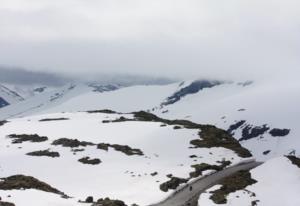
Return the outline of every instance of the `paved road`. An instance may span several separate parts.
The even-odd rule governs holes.
[[[150,205],[151,206],[192,206],[197,205],[197,202],[201,193],[205,192],[207,189],[215,185],[221,180],[224,178],[229,176],[239,171],[253,169],[263,163],[261,163],[254,160],[250,160],[250,161],[240,163],[236,165],[227,168],[221,171],[216,172],[212,174],[207,175],[193,181],[177,191],[176,191],[167,198],[164,200],[156,204]]]

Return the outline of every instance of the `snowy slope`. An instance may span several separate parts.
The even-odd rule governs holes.
[[[23,101],[24,99],[23,97],[19,95],[16,91],[9,89],[7,86],[0,84],[0,108],[8,105],[13,104],[17,102]]]
[[[13,84],[9,84],[5,83],[4,86],[15,92],[24,99],[27,99],[40,94],[44,92],[51,91],[55,89],[57,89],[57,87],[48,86],[42,85],[25,85]]]
[[[20,115],[43,114],[57,112],[70,112],[100,109],[110,109],[123,112],[129,112],[143,110],[147,110],[165,118],[172,119],[187,119],[196,122],[206,123],[215,125],[226,130],[231,126],[241,121],[246,121],[243,125],[232,131],[232,134],[254,153],[257,158],[264,160],[280,155],[300,151],[300,144],[295,144],[298,140],[300,132],[297,122],[300,113],[298,106],[300,103],[300,84],[292,78],[287,80],[268,80],[253,82],[249,81],[245,82],[222,82],[214,81],[213,86],[201,83],[199,91],[195,92],[195,86],[198,86],[192,80],[174,84],[155,86],[146,86],[144,85],[127,87],[112,91],[100,93],[92,91],[90,87],[79,85],[70,92],[67,88],[62,89],[58,92],[63,94],[63,98],[60,98],[56,101],[49,101],[49,93],[29,100],[16,105],[6,107],[0,111],[0,118],[3,119]],[[269,132],[273,129],[286,129],[290,131],[287,135],[274,137]],[[263,129],[264,126],[269,129],[260,134],[255,134],[255,130]],[[242,132],[248,133],[249,138],[243,138]],[[183,92],[189,92],[191,93],[183,94]],[[172,102],[175,96],[176,101]],[[179,99],[177,95],[182,95]],[[203,85],[208,87],[201,88]]]
[[[258,181],[258,182],[245,188],[244,190],[240,190],[230,194],[227,198],[227,203],[221,205],[228,206],[255,205],[262,206],[293,206],[300,205],[300,199],[299,195],[300,187],[300,168],[292,164],[287,158],[283,157],[278,157],[268,161],[262,165],[252,170],[251,171],[251,177]],[[203,205],[208,206],[213,206],[220,205],[215,203],[209,199],[211,195],[210,193],[206,193],[201,195],[199,201],[199,206]],[[219,188],[219,186],[215,186],[208,191],[212,191]]]
[[[97,198],[109,198],[123,200],[128,205],[135,203],[139,205],[146,205],[157,202],[163,199],[174,190],[170,189],[166,193],[159,188],[161,184],[170,180],[170,173],[173,177],[188,178],[194,170],[191,165],[202,163],[216,165],[229,160],[231,165],[246,159],[239,156],[233,151],[222,147],[202,148],[193,148],[190,141],[198,138],[199,129],[186,129],[179,124],[179,128],[157,121],[124,121],[108,122],[122,117],[129,119],[134,119],[133,114],[119,114],[78,112],[80,113],[60,113],[12,119],[7,123],[0,127],[0,169],[2,178],[18,174],[34,177],[58,189],[72,198],[63,200],[59,195],[33,190],[10,190],[6,191],[1,190],[1,180],[0,184],[0,195],[4,201],[13,202],[17,205],[62,205],[80,205],[77,200],[84,200],[88,195]],[[49,138],[39,142],[12,142],[16,140],[8,136],[13,134],[36,134],[40,136]],[[54,141],[62,138],[75,139],[88,142],[88,145],[71,148],[55,144]],[[128,145],[131,149],[135,149],[133,155],[128,155],[112,146],[107,147],[107,151],[98,147],[100,143],[123,145]],[[47,150],[59,153],[59,157],[31,156],[25,154],[41,150]],[[84,157],[100,159],[101,163],[93,165],[83,164],[77,160]],[[138,148],[142,154],[136,155]],[[206,170],[204,174],[212,170]]]
[[[56,89],[52,88],[46,89],[46,91],[38,90],[42,88],[35,89],[35,93],[39,93],[21,102],[8,106],[4,108],[0,109],[0,119],[5,119],[9,118],[29,115],[38,113],[42,113],[47,111],[51,108],[62,104],[72,98],[88,93],[97,97],[103,92],[114,90],[118,89],[121,86],[115,85],[108,85],[86,84],[81,83],[79,84],[69,84],[65,86]],[[80,104],[93,104],[90,100],[83,97],[80,101]]]
[[[4,83],[6,84],[0,84],[0,99],[1,99],[3,103],[0,102],[0,108],[6,106],[14,104],[25,100],[26,99],[31,98],[38,95],[48,91],[52,91],[58,88],[52,87],[41,85],[26,85],[10,84]]]
[[[155,113],[167,118],[183,118],[198,122],[213,124],[224,129],[228,129],[233,124],[238,121],[245,120],[246,122],[244,126],[249,125],[253,127],[258,126],[267,125],[270,129],[263,134],[242,142],[243,145],[251,150],[257,158],[266,159],[283,154],[287,154],[295,150],[298,155],[300,151],[300,144],[297,144],[300,131],[297,120],[300,113],[298,105],[300,104],[300,86],[299,82],[290,80],[282,83],[275,81],[255,82],[246,86],[236,83],[227,83],[203,90],[195,94],[186,96],[174,104],[165,106],[161,109],[155,111]],[[278,137],[274,137],[268,133],[274,128],[285,129],[289,129],[290,133],[286,136]],[[241,139],[242,126],[233,132],[236,139]],[[263,152],[271,150],[266,156]]]
[[[89,110],[104,109],[109,109],[118,111],[123,112],[130,112],[150,109],[161,103],[165,98],[168,95],[178,88],[178,84],[172,84],[168,85],[140,85],[121,88],[118,90],[97,94],[93,92],[88,92],[77,96],[59,105],[48,110],[43,111],[43,113],[56,112],[85,111]]]
[[[241,160],[231,151],[222,149],[218,152],[213,149],[213,156],[208,153],[212,150],[208,149],[204,152],[200,151],[201,160],[186,158],[191,150],[179,148],[178,145],[188,145],[180,140],[180,135],[187,137],[196,135],[195,131],[188,131],[181,133],[168,126],[162,129],[158,123],[125,122],[101,124],[102,120],[116,118],[119,114],[90,114],[72,112],[102,109],[110,109],[123,112],[129,112],[141,110],[148,110],[166,119],[187,119],[195,122],[211,124],[229,131],[242,145],[250,150],[258,160],[266,161],[263,165],[251,171],[252,178],[259,182],[250,186],[251,192],[239,191],[228,196],[228,205],[249,205],[254,204],[266,206],[271,205],[298,205],[298,200],[294,192],[299,190],[299,169],[290,163],[283,155],[291,154],[299,156],[300,146],[298,138],[300,131],[298,124],[300,97],[300,85],[295,77],[288,79],[276,79],[253,82],[218,82],[214,85],[198,83],[194,85],[192,80],[174,84],[155,86],[131,86],[112,91],[100,92],[94,91],[98,86],[79,85],[74,86],[67,86],[57,91],[47,92],[17,104],[8,106],[0,110],[0,119],[24,116],[0,127],[0,134],[7,135],[7,131],[26,132],[49,136],[52,140],[62,137],[73,137],[86,141],[105,142],[116,141],[110,143],[126,144],[146,151],[150,165],[145,166],[142,157],[126,157],[126,161],[120,156],[110,157],[110,152],[102,152],[90,146],[83,152],[72,155],[68,149],[55,147],[46,143],[40,143],[45,149],[50,148],[60,152],[66,159],[55,160],[48,162],[39,161],[32,157],[25,156],[21,161],[33,160],[32,164],[47,168],[45,164],[69,165],[70,170],[91,174],[91,179],[84,177],[78,184],[84,184],[84,191],[78,191],[72,183],[72,188],[62,179],[58,178],[60,171],[49,173],[24,166],[23,173],[34,175],[75,198],[66,200],[52,194],[44,193],[40,195],[58,205],[75,205],[78,199],[82,200],[87,196],[119,198],[129,204],[136,203],[143,205],[160,200],[167,195],[158,189],[161,182],[167,180],[166,174],[171,173],[181,177],[187,177],[191,170],[191,164],[195,161],[214,163],[226,154],[226,158],[232,156],[235,162]],[[115,165],[108,165],[107,171],[112,171],[116,181],[108,190],[100,190],[91,184],[98,175],[104,175],[98,171],[85,170],[77,161],[80,156],[89,155],[93,158],[99,157],[104,162],[112,158],[117,162],[122,162],[121,167],[126,168],[130,164],[137,164],[136,168],[130,170],[114,171]],[[7,151],[12,150],[9,156],[20,159],[19,155],[40,148],[28,143],[22,143],[27,146],[19,149],[15,146],[3,147],[3,154],[6,158]],[[278,180],[285,189],[285,197],[291,201],[287,202],[272,197],[280,194],[280,187],[274,185]],[[39,118],[65,117],[71,120],[62,121],[38,122]],[[207,193],[200,198],[200,204],[214,205]],[[113,193],[111,188],[120,183],[134,185],[134,188],[121,187]],[[25,193],[15,190],[13,201],[20,202]],[[156,153],[160,153],[170,141],[174,142],[174,147],[157,157]],[[18,168],[6,162],[11,169],[7,170],[6,177]],[[79,176],[75,174],[67,178],[68,182],[75,182]],[[27,191],[28,195],[34,197],[38,191]],[[158,170],[158,175],[154,177],[148,174]],[[37,204],[37,200],[31,199],[30,205]],[[177,158],[178,151],[182,151],[184,155]],[[34,114],[39,114],[43,116],[31,117],[25,117]],[[177,162],[175,167],[175,159],[182,161],[184,166]],[[147,169],[147,179],[141,174]],[[141,181],[133,180],[131,176],[139,177]],[[171,140],[166,139],[170,136],[179,137]],[[6,139],[3,145],[7,145],[11,141]],[[129,133],[132,139],[123,138]],[[143,198],[146,193],[152,195],[147,198]],[[152,152],[152,148],[158,148],[157,152]],[[124,178],[123,173],[128,175],[129,179]],[[257,197],[251,197],[254,191]],[[108,182],[101,182],[98,184],[108,184]],[[270,171],[275,174],[269,176]],[[51,116],[47,113],[56,113]],[[161,137],[166,137],[164,142]],[[140,199],[134,199],[137,195]],[[262,202],[251,202],[258,200]],[[159,159],[155,162],[155,157]]]
[[[70,91],[66,88],[60,89],[59,94],[64,97],[54,101],[48,100],[56,93],[48,93],[21,103],[16,105],[9,106],[0,110],[0,118],[4,119],[21,115],[42,114],[57,112],[68,112],[83,111],[99,109],[110,109],[123,112],[129,112],[143,110],[147,110],[165,118],[172,119],[187,119],[196,122],[206,123],[215,125],[226,130],[237,122],[244,121],[244,124],[232,131],[232,134],[254,153],[257,158],[263,160],[282,155],[300,151],[300,144],[295,144],[298,140],[300,132],[297,122],[300,113],[298,106],[300,103],[300,84],[292,78],[287,80],[268,80],[253,82],[249,81],[245,82],[221,82],[215,81],[213,85],[201,82],[197,84],[192,80],[174,84],[155,86],[134,86],[122,88],[117,90],[100,93],[92,90],[85,85],[79,85]],[[274,136],[269,133],[273,128],[278,129],[287,129],[289,134],[282,136]],[[264,129],[265,126],[268,130],[255,134],[256,130]],[[195,86],[201,90],[195,92]],[[243,138],[243,132],[249,135]],[[182,92],[191,92],[186,94]]]

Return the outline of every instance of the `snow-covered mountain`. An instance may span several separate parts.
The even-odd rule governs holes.
[[[105,110],[74,113],[59,113],[11,119],[0,127],[0,158],[1,168],[0,195],[6,202],[13,202],[17,205],[81,205],[78,201],[90,201],[87,197],[116,199],[124,201],[128,205],[149,205],[160,201],[171,194],[178,187],[212,171],[220,170],[251,158],[251,154],[234,139],[221,130],[212,126],[202,125],[184,121],[172,121],[159,118],[149,113],[139,112],[128,114],[123,114]],[[217,138],[214,134],[223,134],[224,141],[210,144],[210,137]],[[19,191],[23,188],[28,190]]]
[[[300,151],[300,144],[294,144],[297,140],[300,133],[297,122],[299,114],[297,109],[300,102],[299,83],[296,81],[291,81],[281,84],[277,81],[255,82],[248,81],[244,82],[201,81],[187,81],[166,85],[145,85],[125,87],[119,89],[115,88],[107,92],[97,92],[89,86],[83,84],[79,85],[67,86],[58,90],[44,94],[15,105],[9,106],[0,110],[0,118],[5,119],[10,117],[14,117],[26,115],[61,112],[71,112],[104,109],[110,109],[122,112],[129,112],[142,110],[146,110],[168,119],[187,119],[196,122],[211,124],[229,131],[248,148],[254,153],[256,157],[262,160],[276,156]]]
[[[44,89],[40,87],[33,90],[36,94],[20,102],[11,105],[4,108],[1,108],[0,113],[0,119],[4,119],[21,116],[39,113],[46,113],[50,108],[55,107],[69,101],[70,99],[87,94],[93,95],[97,97],[103,92],[113,91],[118,89],[122,87],[121,85],[109,84],[105,85],[93,83],[85,84],[86,83],[71,84],[71,83],[62,87],[54,88]],[[94,104],[90,100],[92,99],[86,99],[82,98],[80,104],[84,105],[85,104]],[[78,111],[82,108],[78,107]],[[76,105],[72,106],[75,107]]]
[[[10,89],[6,86],[0,84],[0,108],[7,106],[14,103],[19,102],[24,100],[24,98],[17,93],[17,92]]]
[[[164,127],[157,127],[155,131],[148,127],[149,122],[142,122],[134,121],[133,127],[126,125],[133,121],[126,121],[134,117],[131,112],[143,110],[154,114],[165,119],[183,119],[202,124],[208,124],[227,130],[227,134],[231,134],[243,147],[248,149],[257,160],[266,162],[249,172],[238,173],[209,190],[216,193],[212,200],[211,194],[204,194],[200,196],[199,205],[214,205],[219,201],[224,204],[231,205],[285,205],[292,206],[297,205],[300,201],[295,195],[294,191],[300,191],[300,169],[297,165],[300,148],[298,137],[300,133],[297,121],[300,113],[298,106],[300,102],[300,85],[296,79],[291,78],[287,80],[279,79],[273,79],[261,81],[244,81],[240,82],[193,80],[164,85],[139,85],[127,87],[79,84],[70,85],[32,97],[16,104],[10,105],[0,109],[0,119],[10,121],[0,128],[0,133],[3,138],[14,130],[20,134],[37,134],[41,136],[46,136],[52,141],[62,137],[72,137],[84,141],[99,143],[95,137],[101,136],[105,148],[113,149],[112,144],[127,144],[133,148],[139,148],[153,154],[161,153],[163,148],[154,144],[174,146],[174,153],[166,154],[165,159],[159,157],[156,163],[161,166],[168,163],[173,164],[173,158],[179,158],[175,152],[186,155],[186,150],[181,148],[185,143],[176,140],[172,141],[168,138],[176,134],[164,133]],[[85,189],[96,197],[110,197],[116,199],[121,199],[128,204],[137,203],[141,205],[148,205],[162,199],[170,193],[162,195],[149,188],[156,184],[145,181],[142,174],[127,169],[123,173],[142,178],[140,184],[130,190],[117,189],[112,193],[114,185],[107,192],[101,191],[95,194],[93,189]],[[212,148],[197,150],[197,154],[189,154],[193,161],[202,163],[213,164],[205,159],[210,156],[214,159],[214,165],[218,158],[233,158],[235,164],[244,158],[237,159],[227,152],[215,153],[214,149],[220,147],[214,142]],[[75,194],[75,198],[83,200],[89,194],[68,188],[62,180],[53,180],[50,185],[58,185],[65,194]],[[177,182],[187,178],[190,172],[191,162],[184,160],[182,168],[186,173],[176,167],[172,167],[180,179],[172,180]],[[32,169],[27,175],[31,173],[39,179],[47,181],[50,174],[36,170]],[[22,150],[8,144],[10,140],[6,139],[5,145],[12,149],[3,150],[3,155],[13,154]],[[41,192],[47,200],[57,199],[58,205],[75,205],[73,201],[49,197]],[[98,154],[90,146],[86,155],[91,158],[82,161],[97,161]],[[281,188],[273,184],[277,181],[286,189],[285,197],[291,201],[281,201]],[[49,148],[66,155],[66,151],[61,151],[52,145],[42,143],[44,152]],[[13,201],[19,202],[24,193],[15,190]],[[144,168],[135,158],[130,164],[137,168]],[[240,185],[228,185],[228,182],[232,183],[234,179],[243,180]],[[142,192],[138,190],[146,191],[153,196],[146,200]],[[138,132],[139,128],[150,135],[146,137]],[[30,147],[26,152],[33,150],[41,150],[40,147]],[[127,126],[126,130],[114,126],[123,124]],[[159,167],[159,171],[171,171],[166,167]],[[141,136],[140,141],[132,134],[136,132]],[[126,182],[125,178],[123,184],[132,184],[136,186],[136,182]],[[70,169],[77,170],[77,166],[69,165]],[[107,113],[97,112],[83,112],[105,110]],[[149,148],[142,146],[145,142],[149,144]],[[5,175],[12,175],[15,168]],[[25,162],[33,161],[26,156]],[[110,114],[110,110],[121,112]],[[78,170],[87,173],[95,171]],[[108,165],[107,171],[114,170]],[[69,178],[79,178],[75,174]],[[88,184],[93,180],[83,180]],[[21,153],[17,158],[23,159]],[[110,121],[119,118],[115,123]],[[182,131],[189,130],[185,128],[177,131]],[[133,142],[126,138],[134,138]],[[209,154],[201,154],[204,150]],[[29,195],[37,195],[35,191]],[[117,163],[124,160],[116,159]],[[151,150],[156,147],[161,150]],[[159,134],[156,138],[151,135]],[[189,136],[189,132],[182,136]],[[223,135],[216,135],[219,139]],[[136,195],[142,199],[135,199]],[[192,142],[187,137],[186,141]],[[285,175],[280,175],[286,170]],[[108,187],[106,182],[103,187]],[[38,161],[31,164],[39,164]],[[231,188],[229,191],[223,188]],[[270,170],[273,175],[269,175]]]
[[[0,108],[6,106],[14,104],[39,95],[40,94],[50,91],[55,90],[55,87],[51,87],[42,85],[26,85],[10,84],[4,83],[6,84],[0,84]]]

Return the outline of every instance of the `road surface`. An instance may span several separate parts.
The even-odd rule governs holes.
[[[164,200],[158,203],[150,205],[151,206],[196,206],[199,198],[200,194],[204,192],[211,187],[215,185],[224,178],[230,176],[235,173],[242,170],[246,170],[253,169],[263,163],[261,163],[254,160],[250,160],[250,161],[240,163],[217,172],[210,174],[204,176],[191,182],[173,193],[167,198]]]

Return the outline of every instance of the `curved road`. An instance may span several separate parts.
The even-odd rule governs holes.
[[[224,170],[216,172],[206,175],[191,182],[179,189],[173,193],[167,198],[159,203],[150,205],[151,206],[196,206],[199,198],[200,194],[204,192],[211,187],[215,185],[224,178],[228,177],[237,172],[243,170],[247,170],[252,169],[262,164],[263,163],[257,162],[254,160],[249,160],[251,161],[242,162],[233,166],[224,169]]]

